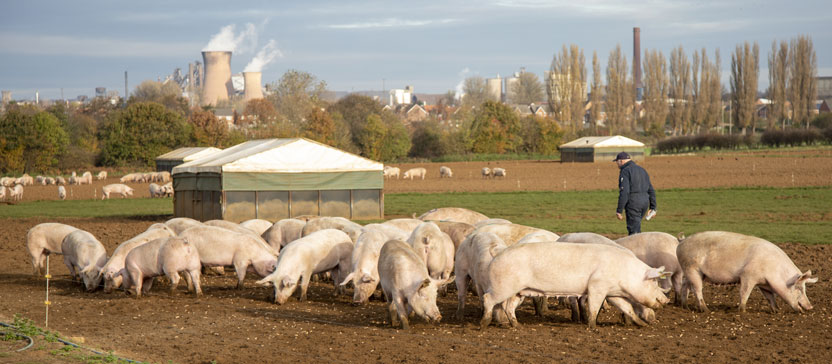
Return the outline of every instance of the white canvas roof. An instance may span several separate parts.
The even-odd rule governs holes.
[[[221,149],[210,147],[183,147],[164,154],[157,157],[156,160],[182,160],[186,162],[202,158],[209,155],[222,151]]]
[[[644,147],[645,144],[629,138],[618,135],[614,136],[583,137],[567,143],[560,145],[560,148],[567,148],[590,147],[594,148],[607,147]]]
[[[210,172],[214,173],[231,172],[289,173],[328,172],[361,171],[380,171],[384,168],[382,163],[374,161],[319,143],[303,138],[290,138],[286,139],[269,139],[249,141],[226,149],[212,155],[179,165],[173,169],[172,174],[183,173],[201,173]]]

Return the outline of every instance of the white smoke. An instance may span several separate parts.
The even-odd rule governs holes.
[[[458,84],[456,85],[455,90],[455,97],[457,100],[461,100],[464,95],[464,84],[466,77],[470,72],[470,68],[466,67],[465,68],[461,70],[459,74],[460,80]]]
[[[208,43],[201,51],[228,51],[240,54],[244,54],[255,49],[257,42],[257,31],[255,25],[251,23],[247,23],[239,34],[235,34],[235,25],[233,24],[222,27],[219,33],[215,34]]]
[[[248,64],[245,68],[243,72],[261,72],[264,67],[273,61],[276,57],[282,57],[282,53],[277,47],[276,41],[272,39],[264,46]]]

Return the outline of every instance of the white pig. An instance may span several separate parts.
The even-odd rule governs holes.
[[[65,263],[73,278],[79,275],[85,286],[87,291],[94,291],[98,286],[101,280],[100,271],[107,260],[106,250],[102,244],[89,232],[81,230],[75,230],[64,237],[61,247]]]
[[[417,218],[423,221],[443,221],[464,222],[473,225],[480,221],[488,219],[488,217],[478,212],[463,208],[451,207],[445,207],[441,208],[435,208],[425,213]]]
[[[151,198],[160,197],[164,197],[164,192],[162,188],[158,185],[154,183],[150,183],[148,187],[149,189],[149,193]]]
[[[673,273],[670,279],[664,279],[659,281],[660,286],[665,290],[673,289],[675,293],[675,302],[679,303],[684,277],[681,267],[676,256],[676,250],[679,242],[677,238],[669,234],[661,232],[644,232],[624,237],[614,241],[617,243],[630,250],[641,260],[653,268],[657,267],[664,266],[666,271]]]
[[[458,295],[458,307],[456,315],[460,321],[464,318],[465,299],[467,295],[468,287],[468,278],[470,278],[478,297],[482,298],[486,288],[488,287],[488,265],[498,253],[502,252],[507,247],[501,238],[494,234],[489,232],[481,232],[472,234],[461,243],[456,253],[454,266],[455,278]]]
[[[243,288],[243,282],[247,271],[251,270],[263,278],[273,272],[277,262],[277,253],[259,237],[252,234],[240,233],[213,226],[198,226],[187,229],[177,236],[185,239],[196,247],[199,253],[201,264],[206,267],[234,266],[238,280],[237,289]]]
[[[111,193],[118,193],[124,198],[128,196],[132,196],[134,190],[130,187],[126,185],[122,184],[110,184],[102,187],[102,200],[108,199]]]
[[[393,226],[410,233],[423,222],[422,220],[410,218],[397,218],[399,219],[394,219],[383,222],[384,225],[389,225]]]
[[[306,300],[306,295],[311,276],[314,274],[331,271],[337,292],[339,283],[350,267],[350,260],[353,248],[353,243],[349,236],[342,231],[334,229],[324,229],[305,236],[286,245],[280,254],[275,271],[264,278],[256,282],[259,285],[274,285],[273,301],[278,304],[284,304],[300,284],[301,288],[299,300],[302,302]]]
[[[354,243],[363,231],[362,226],[343,217],[321,217],[313,220],[309,220],[303,229],[302,236],[306,236],[317,231],[325,229],[338,229],[348,234]]]
[[[425,179],[426,175],[426,169],[424,168],[413,168],[406,171],[405,172],[402,178],[404,179],[408,177],[411,181],[415,178],[419,178],[419,177],[423,180]]]
[[[255,234],[262,236],[263,233],[273,225],[272,223],[266,220],[260,219],[252,219],[241,222],[239,226],[254,231]]]
[[[348,274],[340,284],[345,285],[352,281],[354,288],[354,292],[353,303],[360,304],[367,302],[377,287],[379,282],[378,265],[379,254],[383,245],[389,240],[391,240],[390,236],[382,230],[369,228],[360,236],[354,247],[351,258],[351,266]]]
[[[306,221],[290,218],[292,219],[283,219],[276,222],[269,228],[262,233],[261,237],[267,241],[274,249],[279,251],[283,247],[293,241],[299,239],[302,235],[303,228],[306,224]]]
[[[787,255],[778,247],[772,243],[760,238],[736,233],[719,231],[708,231],[694,234],[681,242],[677,247],[676,254],[685,276],[685,285],[681,296],[682,306],[686,306],[688,288],[692,288],[698,304],[697,308],[701,311],[709,311],[702,294],[703,280],[721,284],[740,284],[740,313],[745,311],[748,298],[755,286],[759,286],[761,291],[768,301],[773,312],[777,310],[776,294],[782,298],[796,312],[811,310],[812,306],[806,294],[806,283],[815,283],[818,279],[811,276],[811,271],[801,272]]]
[[[442,232],[434,222],[425,222],[415,229],[407,241],[414,251],[425,263],[430,276],[435,279],[448,279],[451,275],[454,265],[454,256],[455,252],[453,243],[448,235]]]
[[[45,263],[46,255],[53,253],[62,254],[62,243],[65,237],[70,233],[79,229],[69,225],[58,223],[41,223],[28,230],[27,237],[27,249],[30,255],[33,268],[33,275],[40,275],[45,268]]]
[[[197,296],[201,296],[200,275],[201,264],[197,249],[185,239],[174,237],[156,239],[132,249],[125,259],[124,280],[125,290],[130,292],[131,288],[137,299],[150,290],[154,277],[164,275],[170,279],[170,295],[174,294],[180,279],[179,272],[185,272],[188,281],[189,291],[194,291]]]
[[[384,244],[380,252],[378,267],[381,286],[388,305],[391,326],[397,326],[397,321],[401,322],[402,329],[409,329],[408,314],[412,312],[430,322],[438,323],[442,317],[436,304],[437,292],[438,288],[448,282],[431,279],[426,268],[425,263],[407,243],[395,240],[391,240]]]
[[[58,196],[60,200],[65,200],[66,198],[66,190],[64,186],[58,186]]]
[[[483,297],[484,312],[481,322],[481,329],[487,328],[492,319],[492,310],[495,305],[506,302],[504,307],[512,326],[518,325],[514,310],[519,300],[508,300],[518,295],[527,296],[587,296],[589,327],[594,329],[598,312],[605,298],[639,325],[646,325],[636,314],[628,300],[656,309],[669,301],[655,281],[663,274],[663,268],[651,268],[626,250],[598,244],[550,243],[530,243],[513,246],[504,250],[493,259],[488,269],[489,288]]]
[[[500,224],[495,224],[485,225],[476,229],[475,232],[490,232],[495,234],[498,236],[509,246],[515,245],[521,238],[531,233],[537,232],[543,234],[548,234],[552,240],[556,240],[560,237],[556,234],[542,229],[523,225],[510,223],[504,223]]]
[[[176,218],[173,218],[166,221],[165,224],[177,235],[181,233],[189,228],[199,226],[203,226],[203,224],[195,219],[184,217],[180,217]]]
[[[215,219],[215,220],[204,221],[204,225],[218,227],[222,228],[239,233],[244,233],[248,234],[257,235],[253,230],[245,228],[236,223],[229,221],[223,220],[219,220]]]
[[[121,286],[122,282],[122,271],[125,266],[125,259],[131,250],[152,240],[175,236],[176,234],[164,224],[153,224],[150,228],[132,238],[121,243],[115,250],[110,258],[102,268],[101,273],[104,283],[104,292],[109,292]]]

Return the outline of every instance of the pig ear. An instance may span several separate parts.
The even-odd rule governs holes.
[[[287,287],[293,284],[293,279],[287,276],[282,279],[282,283],[283,287]]]
[[[429,286],[431,282],[431,280],[430,278],[426,278],[422,283],[419,289],[423,289]]]
[[[681,242],[686,239],[684,232],[679,232],[677,236],[677,240],[680,242]]]
[[[341,285],[345,285],[349,283],[353,278],[354,276],[354,272],[350,272],[340,284]]]
[[[663,265],[662,267],[658,268],[651,268],[647,270],[645,276],[645,280],[656,279],[660,278],[664,269]]]
[[[361,278],[362,282],[365,283],[369,283],[374,281],[373,277],[370,274],[364,273]]]
[[[811,277],[812,272],[809,270],[804,273],[798,278],[798,282],[801,283],[815,283],[819,280],[818,279],[817,277]]]

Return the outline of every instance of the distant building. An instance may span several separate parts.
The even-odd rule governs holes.
[[[95,90],[95,97],[99,97],[103,98],[107,96],[107,91],[106,87],[96,87]]]
[[[8,104],[12,99],[12,92],[8,90],[3,90],[2,93],[2,105]]]
[[[817,97],[824,99],[828,98],[832,98],[832,76],[823,76],[816,78],[817,92]]]
[[[411,104],[414,92],[413,86],[406,86],[405,89],[391,89],[389,93],[389,101],[388,105],[394,106],[404,104]]]
[[[613,160],[619,152],[627,152],[631,155],[633,160],[639,161],[644,160],[645,152],[645,144],[629,138],[618,135],[614,136],[605,136],[583,137],[559,146],[561,157],[561,162],[608,162]]]

